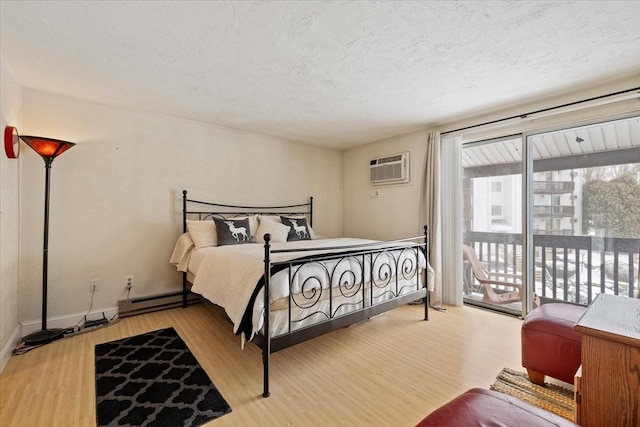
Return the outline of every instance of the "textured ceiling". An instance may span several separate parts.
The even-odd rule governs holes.
[[[265,2],[223,1],[0,1],[1,34],[0,54],[21,85],[100,103],[156,112],[298,141],[338,148],[369,142],[571,90],[640,73],[640,1],[577,2],[477,1],[330,2],[320,1]]]

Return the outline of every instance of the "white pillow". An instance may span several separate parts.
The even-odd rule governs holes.
[[[260,215],[258,218],[260,222],[260,223],[265,222],[269,222],[269,221],[278,223],[282,224],[282,221],[279,215]],[[309,235],[310,239],[315,239],[317,238],[315,233],[311,226],[308,224]],[[303,218],[307,219],[307,217],[305,216],[298,216],[282,215],[294,219],[299,218]]]
[[[214,221],[210,219],[201,221],[193,220],[187,220],[187,229],[195,245],[196,250],[206,247],[217,246],[217,236]]]
[[[291,227],[285,225],[274,221],[261,221],[257,231],[255,235],[255,240],[259,243],[265,243],[264,235],[268,233],[271,234],[271,243],[283,242],[287,242],[287,237]]]
[[[260,223],[269,221],[274,222],[281,223],[281,219],[280,216],[274,215],[259,215],[258,218],[260,222]]]
[[[185,272],[187,271],[188,264],[191,253],[195,246],[193,241],[188,232],[182,234],[178,239],[174,247],[174,249],[170,258],[170,264],[176,267],[178,271]]]

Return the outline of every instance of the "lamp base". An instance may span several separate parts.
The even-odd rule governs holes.
[[[28,345],[37,345],[46,344],[50,342],[54,341],[63,337],[63,329],[46,329],[34,332],[24,337],[23,338],[24,343]]]

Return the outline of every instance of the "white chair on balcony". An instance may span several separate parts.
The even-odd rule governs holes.
[[[471,266],[474,276],[484,287],[484,295],[483,300],[488,303],[501,304],[521,301],[522,284],[520,275],[497,272],[490,272],[486,271],[477,257],[473,248],[463,244],[463,257]]]

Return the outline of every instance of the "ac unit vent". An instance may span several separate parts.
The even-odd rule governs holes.
[[[370,180],[371,184],[376,185],[398,183],[405,183],[409,182],[409,152],[403,152],[405,153],[395,154],[377,158],[370,161]]]

